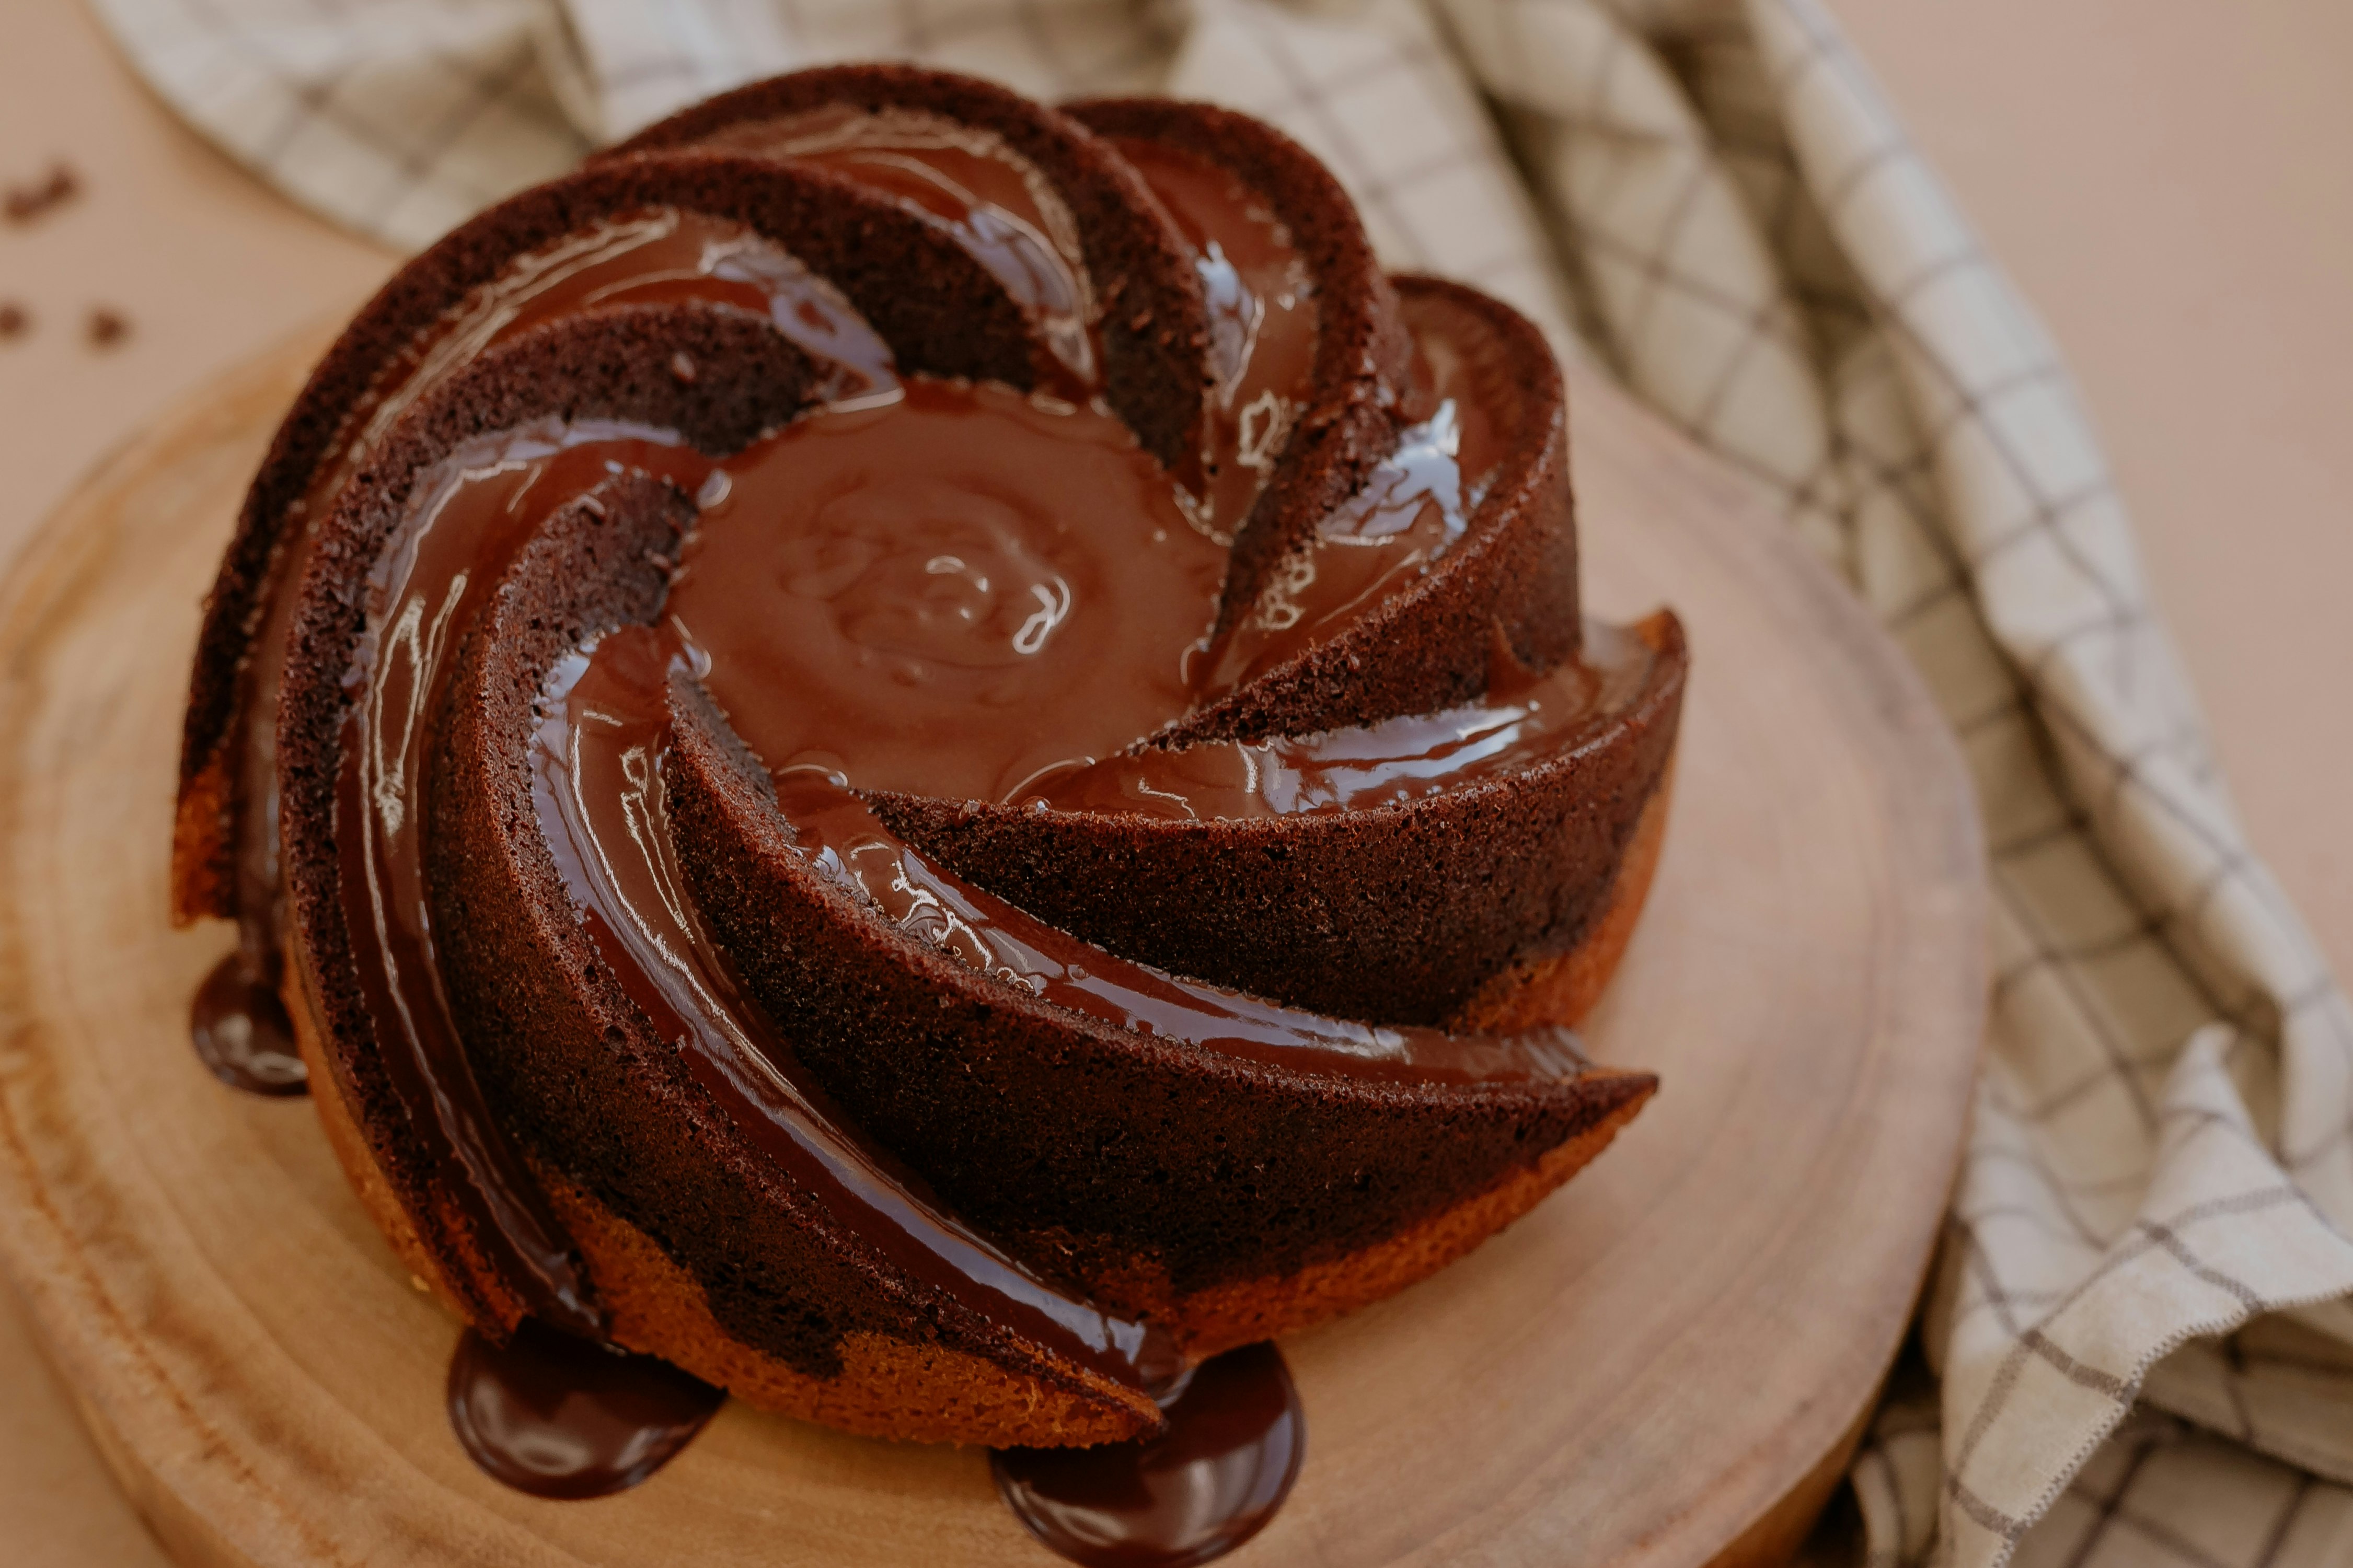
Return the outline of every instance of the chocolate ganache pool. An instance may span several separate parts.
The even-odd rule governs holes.
[[[1620,631],[1579,618],[1556,369],[1525,322],[1454,285],[1381,277],[1330,176],[1272,131],[1219,110],[1138,100],[1049,110],[960,77],[847,67],[776,79],[688,110],[579,174],[487,213],[405,270],[332,353],[282,432],[215,591],[191,702],[174,885],[182,915],[234,914],[242,938],[196,1000],[195,1037],[218,1077],[268,1093],[313,1084],[339,1152],[406,1259],[473,1325],[450,1377],[452,1424],[491,1475],[557,1497],[634,1485],[687,1441],[727,1387],[753,1402],[878,1435],[997,1443],[1007,1496],[1039,1539],[1082,1562],[1201,1562],[1270,1517],[1303,1452],[1296,1397],[1271,1348],[1231,1352],[1399,1289],[1510,1221],[1598,1152],[1653,1085],[1587,1062],[1567,1029],[1623,945],[1655,850],[1684,656],[1671,616]]]

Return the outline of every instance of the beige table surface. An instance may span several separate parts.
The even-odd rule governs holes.
[[[2341,974],[2353,975],[2353,184],[2344,174],[2353,132],[2353,6],[2336,0],[1830,0],[1933,159],[2052,329],[2073,364],[2137,518],[2158,595],[2183,647],[2255,843],[2304,908]],[[80,475],[154,412],[301,322],[355,301],[391,268],[390,255],[302,215],[179,126],[122,68],[77,0],[0,0],[0,184],[31,179],[61,156],[84,176],[85,195],[34,226],[0,228],[0,297],[32,312],[33,331],[0,348],[0,560],[13,553]],[[142,1568],[164,1561],[111,1484],[0,1286],[0,1560],[13,1568]],[[103,353],[86,344],[81,325],[94,305],[127,315],[132,334]]]

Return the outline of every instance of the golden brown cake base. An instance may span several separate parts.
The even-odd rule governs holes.
[[[1548,1024],[1575,1026],[1597,1001],[1616,969],[1637,924],[1658,865],[1674,784],[1675,754],[1671,752],[1656,790],[1638,819],[1604,904],[1579,942],[1561,952],[1509,965],[1485,984],[1448,1022],[1454,1031],[1506,1034]]]
[[[1544,1154],[1535,1165],[1514,1172],[1490,1188],[1379,1242],[1336,1259],[1308,1265],[1286,1277],[1220,1284],[1172,1299],[1163,1276],[1141,1270],[1108,1287],[1103,1294],[1123,1310],[1168,1323],[1193,1361],[1320,1323],[1371,1304],[1434,1274],[1523,1215],[1599,1154],[1647,1101],[1647,1095],[1621,1106],[1599,1124]]]

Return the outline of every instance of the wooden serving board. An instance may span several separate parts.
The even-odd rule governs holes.
[[[1661,1096],[1594,1168],[1473,1257],[1390,1302],[1284,1343],[1309,1412],[1307,1461],[1291,1503],[1233,1564],[1731,1564],[1780,1561],[1825,1499],[1907,1322],[1948,1193],[1970,1095],[1985,988],[1980,842],[1961,758],[1903,658],[1736,479],[1589,374],[1575,375],[1572,422],[1590,605],[1618,617],[1669,602],[1685,617],[1694,653],[1673,815],[1650,910],[1588,1033],[1596,1058],[1659,1072]],[[547,1503],[505,1490],[473,1469],[447,1430],[441,1384],[458,1325],[416,1289],[347,1190],[308,1103],[248,1099],[214,1084],[187,1044],[188,1000],[231,932],[166,925],[166,853],[183,695],[199,608],[248,474],[325,337],[311,333],[222,382],[106,464],[32,547],[0,609],[0,1249],[111,1465],[166,1544],[187,1563],[238,1565],[967,1563],[1050,1565],[994,1497],[983,1452],[862,1441],[731,1405],[684,1456],[636,1491],[592,1503]]]

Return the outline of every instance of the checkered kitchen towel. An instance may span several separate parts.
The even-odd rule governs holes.
[[[1144,89],[1216,99],[1268,118],[1321,153],[1353,191],[1388,263],[1460,276],[1514,301],[1753,478],[1880,616],[1925,671],[1972,762],[1993,855],[1996,997],[1975,1129],[1920,1338],[1934,1367],[1892,1396],[1853,1477],[1872,1564],[2160,1563],[2240,1568],[2353,1561],[2353,1016],[2280,889],[2250,854],[2141,576],[2128,522],[2055,353],[1918,156],[1816,0],[93,0],[133,61],[191,121],[290,194],[332,217],[406,247],[682,103],[745,79],[839,58],[906,57],[992,75],[1041,97]]]

